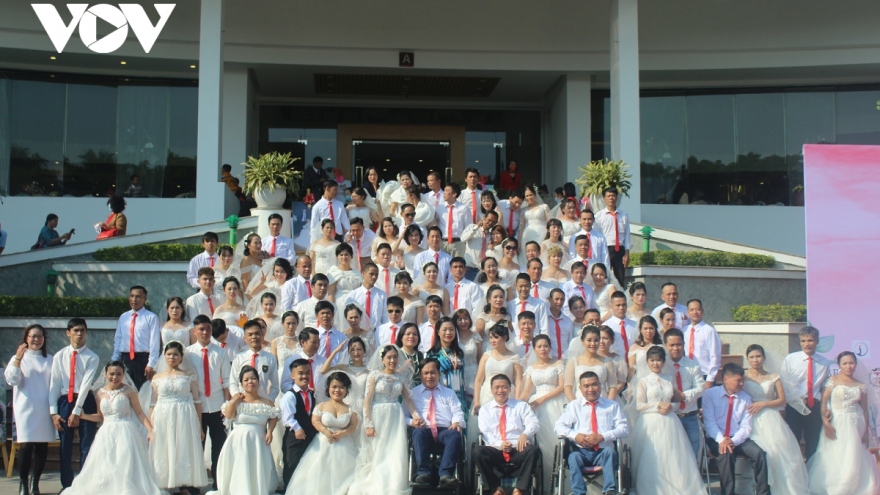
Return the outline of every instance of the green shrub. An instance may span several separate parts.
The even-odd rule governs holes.
[[[127,247],[117,247],[98,249],[93,256],[97,261],[112,262],[153,261],[159,262],[188,261],[205,250],[201,244],[146,244]]]
[[[735,322],[807,322],[807,310],[805,305],[783,305],[779,304],[765,305],[751,304],[753,305],[745,305],[733,308],[733,317]]]
[[[99,298],[75,297],[64,297],[10,296],[0,295],[0,317],[117,317],[131,308],[126,297]]]
[[[776,264],[773,256],[724,252],[675,251],[666,250],[664,251],[638,252],[630,254],[630,266],[650,265],[673,266],[705,266],[751,268],[771,268]]]

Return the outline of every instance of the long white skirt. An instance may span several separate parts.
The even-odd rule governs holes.
[[[153,409],[153,435],[149,450],[150,458],[160,486],[166,489],[184,486],[193,487],[201,487],[208,484],[207,475],[203,461],[203,452],[200,436],[201,431],[194,404],[161,399]]]
[[[656,413],[645,413],[640,415],[632,431],[629,444],[633,446],[632,455],[633,475],[638,495],[704,495],[706,492],[698,470],[692,447],[684,429],[676,415],[670,412],[667,416]]]
[[[267,495],[275,492],[278,485],[278,480],[269,446],[266,443],[266,424],[235,423],[232,431],[227,438],[221,451],[215,474],[218,490],[207,493],[223,495]]]
[[[354,467],[358,454],[357,433],[351,433],[331,445],[324,434],[319,434],[311,442],[303,456],[286,489],[286,495],[312,494],[331,495],[346,495],[354,479]]]
[[[372,418],[376,433],[376,437],[366,437],[359,453],[355,470],[354,481],[350,488],[349,495],[407,495],[411,493],[407,471],[408,443],[406,426],[402,406],[397,403],[381,403],[372,405]]]
[[[829,439],[823,432],[820,438],[817,451],[807,462],[807,468],[809,472],[810,493],[814,495],[880,495],[880,469],[875,458],[862,443],[862,437],[866,428],[866,423],[860,408],[855,412],[833,411],[832,424],[836,431],[836,440]]]
[[[799,445],[790,429],[781,416],[775,409],[763,408],[753,419],[753,428],[749,438],[765,451],[768,470],[768,476],[769,484],[774,495],[799,495],[809,493],[807,471],[803,461]]]

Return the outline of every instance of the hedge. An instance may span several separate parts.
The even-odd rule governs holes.
[[[127,247],[117,247],[98,249],[93,256],[97,261],[114,262],[155,261],[189,261],[204,250],[201,244],[146,244]]]
[[[0,295],[0,317],[117,317],[131,308],[126,297],[95,298],[81,297],[64,297],[10,296]]]
[[[651,265],[682,266],[705,266],[751,268],[772,268],[776,262],[773,256],[724,252],[675,251],[665,250],[663,251],[639,252],[630,254],[630,266]]]
[[[745,305],[733,308],[733,318],[735,322],[807,322],[807,309],[805,305],[783,305],[779,304],[765,305],[751,304],[753,305]]]

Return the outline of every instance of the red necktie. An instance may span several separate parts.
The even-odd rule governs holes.
[[[304,404],[307,413],[311,413],[311,405],[309,395],[307,391],[300,391]]]
[[[324,333],[326,333],[325,346],[325,358],[329,360],[331,353],[331,333],[329,330]]]
[[[479,254],[478,259],[482,259],[485,256],[486,252],[488,236],[488,233],[484,231],[483,233],[481,246],[481,250]]]
[[[226,349],[227,344],[226,342],[222,342],[220,343],[221,347],[222,348]]]
[[[501,411],[499,423],[499,433],[500,439],[502,443],[507,440],[506,427],[506,404],[501,406]],[[509,462],[511,457],[509,452],[502,452],[505,462]]]
[[[591,414],[591,426],[593,434],[598,434],[598,423],[597,412],[598,400],[593,402],[589,402],[592,407]],[[599,445],[597,444],[593,446],[593,451],[599,451]]]
[[[315,370],[314,372],[314,367],[312,364],[314,360],[310,358],[308,361],[310,365],[311,372],[310,374],[309,385],[309,389],[311,390],[315,390],[314,380]]]
[[[431,393],[427,417],[432,434],[433,438],[436,440],[438,437],[438,429],[436,423],[436,408],[435,399],[434,395],[435,389],[430,389]]]
[[[213,317],[214,310],[214,306],[212,301],[211,296],[207,296],[207,301],[209,306],[210,312],[210,313]]]
[[[132,318],[130,324],[130,336],[129,340],[130,348],[129,354],[130,360],[134,361],[135,353],[135,325],[137,314],[136,312],[132,314]]]
[[[438,270],[439,268],[439,252],[438,252],[434,254],[434,261],[438,266]]]
[[[472,191],[472,223],[477,223],[477,200],[475,191]]]
[[[332,203],[331,201],[328,201],[329,212],[330,218],[335,224],[335,217],[333,208]]]
[[[312,290],[309,279],[305,281],[305,286],[307,291],[308,297],[311,298],[312,296]]]
[[[447,242],[452,244],[453,234],[453,211],[454,205],[449,205],[448,207],[449,209],[447,225]]]
[[[390,280],[389,279],[389,270],[388,268],[384,268],[384,276],[385,288],[386,294],[390,295],[390,291],[389,284]]]
[[[513,208],[509,209],[508,230],[508,236],[510,237],[512,236],[513,226],[513,219],[514,213]]]
[[[366,301],[365,308],[367,316],[371,319],[371,291],[367,289],[366,294]],[[372,321],[370,321],[371,326],[372,325]]]
[[[209,259],[210,267],[213,268],[214,268],[214,264],[215,262],[213,256],[210,256]]]
[[[676,384],[680,392],[683,392],[683,387],[681,375],[680,370],[680,363],[673,363],[676,370]],[[681,400],[680,405],[680,410],[684,410],[686,406],[686,402]]]
[[[453,310],[457,310],[458,308],[458,300],[460,284],[456,283],[454,291],[453,306]]]
[[[562,350],[561,333],[560,320],[555,317],[551,316],[554,319],[555,325],[557,348],[558,359],[562,359]]]
[[[270,254],[272,258],[276,256],[276,248],[277,238],[273,237],[272,242]]]
[[[397,326],[393,325],[390,327],[391,331],[391,335],[390,344],[392,344],[392,345],[396,343],[397,330]],[[432,342],[432,346],[433,348],[433,344]]]
[[[582,297],[586,303],[586,301],[585,291],[583,287],[583,286],[580,285],[576,287],[580,290]]]
[[[362,271],[361,262],[361,243],[360,238],[356,240],[357,249],[357,253],[356,253],[359,271]]]
[[[211,393],[210,378],[209,366],[208,353],[208,349],[203,347],[202,353],[204,377],[205,393],[206,397],[210,397]]]
[[[435,191],[434,193],[435,203],[435,210],[438,205],[439,205],[439,201],[440,193],[439,191]]]
[[[619,251],[620,249],[619,238],[619,228],[617,220],[617,212],[615,211],[616,212],[611,212],[611,214],[614,218],[615,236],[615,251]]]
[[[75,376],[76,364],[77,350],[73,350],[71,357],[70,364],[70,376],[68,390],[67,398],[69,403],[73,403],[75,384]]]
[[[695,333],[696,331],[695,326],[692,326],[690,336],[689,334],[688,353],[688,357],[693,360],[695,351]]]
[[[733,411],[733,406],[735,398],[735,395],[728,395],[729,402],[728,409],[725,426],[725,430],[724,437],[730,437],[731,422]]]
[[[525,301],[521,301],[520,312],[521,313],[525,311],[526,311],[526,303],[527,301],[523,300]]]
[[[432,325],[431,326],[432,331],[431,342],[431,346],[433,349],[436,339],[436,324]]]
[[[251,367],[256,368],[256,361],[258,357],[258,353],[253,353],[252,358],[251,356],[251,361],[250,363]]]
[[[530,342],[526,342],[528,343],[525,343],[525,353],[527,356],[530,349]]]
[[[625,323],[622,319],[620,322],[620,331],[625,349],[625,355],[628,356],[629,348],[629,344],[627,335],[625,327]]]
[[[588,243],[588,248],[587,259],[592,258],[591,241],[590,234],[588,233],[586,234]]]
[[[533,297],[538,298],[539,296],[538,289],[538,285],[536,282],[533,286]]]
[[[813,408],[815,403],[814,393],[813,386],[814,377],[813,366],[813,361],[811,356],[808,356],[807,361],[807,404],[809,408]]]

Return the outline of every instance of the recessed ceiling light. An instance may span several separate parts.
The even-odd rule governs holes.
[[[128,63],[125,61],[121,61],[120,63],[121,65],[125,65]]]
[[[49,78],[55,78],[55,75],[53,74],[49,76],[51,77]]]
[[[421,159],[419,159],[418,162],[421,163],[424,161]]]
[[[386,168],[384,169],[383,170],[383,171],[387,171],[389,169]]]
[[[50,60],[55,60],[58,58],[55,56],[50,56]]]
[[[389,159],[386,159],[386,162],[390,162],[391,161],[390,157]]]
[[[196,69],[198,67],[195,65],[190,65],[191,70],[192,69]]]
[[[327,161],[332,161],[332,158],[331,157],[327,157]]]
[[[479,163],[479,160],[475,160],[475,163]]]

